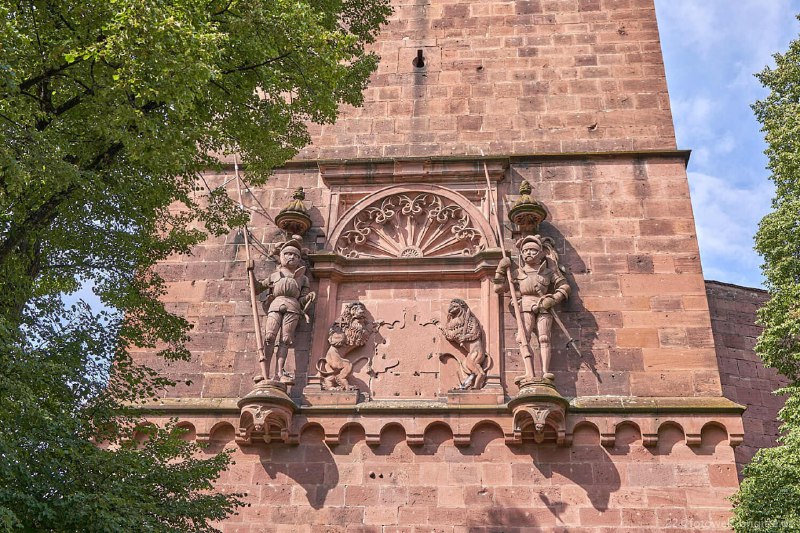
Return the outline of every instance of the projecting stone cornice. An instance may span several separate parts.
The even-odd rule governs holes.
[[[317,168],[324,177],[337,181],[354,177],[358,179],[373,177],[379,180],[400,168],[411,179],[416,179],[427,174],[430,178],[439,175],[443,179],[452,179],[464,172],[483,172],[482,162],[486,160],[491,179],[495,181],[502,179],[501,171],[516,163],[574,160],[625,158],[659,158],[678,159],[688,164],[692,150],[670,149],[638,150],[567,152],[549,152],[507,155],[486,155],[428,156],[393,158],[314,159],[293,160],[287,162],[280,168],[289,169]],[[233,160],[221,159],[222,169],[233,169]],[[477,168],[475,162],[480,164]]]
[[[746,408],[724,397],[627,397],[605,396],[583,396],[569,400],[568,412],[572,414],[619,414],[630,413],[655,415],[664,414],[703,414],[714,413],[741,414]],[[511,413],[508,404],[483,406],[479,405],[465,405],[455,406],[436,401],[404,400],[374,400],[354,405],[338,406],[299,406],[299,412],[319,414],[326,413],[360,413],[364,414],[393,412],[398,413],[415,413],[419,412],[436,413]],[[140,408],[147,413],[194,414],[198,413],[211,414],[239,414],[238,398],[165,398],[157,403],[144,404]]]

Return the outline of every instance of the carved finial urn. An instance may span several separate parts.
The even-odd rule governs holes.
[[[279,213],[275,218],[275,222],[279,228],[283,230],[289,235],[304,235],[307,230],[311,227],[312,223],[310,216],[308,215],[308,211],[303,202],[305,199],[305,193],[302,187],[298,187],[294,192],[290,201]]]
[[[528,233],[538,233],[538,227],[541,222],[546,219],[547,213],[543,204],[535,199],[531,196],[532,188],[529,182],[522,181],[519,188],[519,192],[520,196],[513,206],[510,210],[508,215],[510,220],[517,225],[520,231]]]

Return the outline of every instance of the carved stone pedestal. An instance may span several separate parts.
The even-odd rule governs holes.
[[[292,418],[297,409],[296,405],[287,394],[287,388],[286,384],[270,380],[260,382],[250,393],[237,402],[240,412],[239,423],[236,433],[236,442],[240,444],[252,444],[259,439],[267,443],[278,441],[291,444],[292,439],[290,432]]]
[[[304,393],[304,398],[307,404],[311,406],[332,406],[355,405],[359,402],[360,396],[360,392],[356,390],[349,391],[307,390]]]
[[[559,394],[551,380],[539,378],[525,380],[520,383],[520,390],[517,396],[510,401],[508,405],[512,410],[513,416],[513,442],[520,442],[532,434],[533,440],[538,443],[543,442],[546,438],[553,437],[556,443],[560,445],[568,444],[566,437],[566,410],[569,403],[564,397]]]
[[[495,405],[503,405],[505,400],[504,394],[502,389],[497,389],[488,387],[478,390],[452,390],[447,393],[447,404],[455,406]]]

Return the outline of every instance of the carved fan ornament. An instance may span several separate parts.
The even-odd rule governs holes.
[[[402,258],[425,257],[471,256],[486,248],[486,243],[480,231],[473,227],[469,215],[459,206],[438,195],[427,193],[415,194],[395,194],[368,207],[358,214],[338,240],[336,246],[337,253],[348,258]]]

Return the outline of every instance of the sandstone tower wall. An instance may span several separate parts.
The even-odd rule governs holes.
[[[743,441],[741,406],[728,399],[720,374],[733,374],[714,331],[701,267],[685,169],[688,153],[676,148],[652,0],[576,0],[484,1],[402,0],[375,48],[383,57],[361,109],[347,109],[339,122],[314,129],[314,143],[275,174],[266,187],[244,193],[244,204],[256,210],[250,227],[256,258],[255,276],[262,280],[278,268],[268,246],[287,237],[274,222],[300,186],[312,227],[301,238],[317,300],[307,322],[301,320],[287,366],[295,377],[286,397],[252,397],[258,357],[245,262],[243,231],[200,245],[191,257],[175,257],[158,267],[169,287],[164,301],[193,324],[190,361],[166,365],[147,349],[136,356],[180,383],[149,411],[154,422],[178,415],[195,439],[209,443],[209,452],[234,446],[236,463],[219,488],[246,493],[251,506],[222,526],[225,531],[444,531],[607,530],[657,528],[724,530],[737,480],[734,447]],[[509,297],[496,294],[495,269],[502,257],[501,245],[514,252],[516,239],[535,231],[552,239],[572,294],[557,310],[568,333],[552,325],[552,379],[517,382],[524,365]],[[453,298],[464,301],[484,329],[488,379],[481,390],[457,391],[458,349],[438,333]],[[330,347],[329,331],[345,305],[363,303],[376,335],[352,355],[354,391],[331,390],[321,373]],[[525,181],[548,214],[537,230],[524,229],[507,217]],[[418,219],[414,205],[430,210],[436,200],[462,218]],[[224,184],[236,195],[233,166],[205,177],[211,187]],[[342,238],[349,230],[372,239],[369,250]],[[496,232],[491,206],[496,205],[503,228]],[[404,215],[383,209],[411,205]],[[581,354],[566,345],[571,336]],[[412,62],[422,53],[424,67]]]
[[[517,154],[672,149],[676,148],[653,0],[546,0],[484,1],[400,0],[392,3],[396,11],[375,48],[382,58],[379,69],[365,93],[365,107],[348,110],[336,124],[317,129],[314,144],[303,153],[301,158],[322,159],[477,155],[480,149],[493,154]],[[422,51],[425,68],[416,68],[413,62]]]
[[[743,443],[736,448],[736,460],[739,471],[748,463],[758,449],[775,446],[779,433],[778,413],[785,400],[773,393],[786,384],[786,380],[773,369],[766,368],[753,350],[762,329],[756,325],[756,311],[768,299],[768,294],[762,290],[743,287],[707,280],[706,285],[724,396],[747,407],[743,417],[745,435]]]

